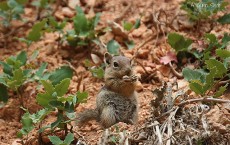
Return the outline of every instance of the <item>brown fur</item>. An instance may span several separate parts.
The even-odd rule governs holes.
[[[98,121],[101,123],[102,127],[107,128],[119,122],[123,122],[131,124],[136,123],[138,119],[138,111],[137,94],[135,90],[135,81],[126,81],[122,78],[125,76],[132,78],[134,76],[133,73],[130,60],[126,57],[122,56],[115,56],[113,57],[107,53],[105,55],[105,61],[107,65],[105,71],[105,86],[101,90],[97,96],[96,105],[96,109],[92,110],[87,110],[79,114],[77,118],[80,124],[88,121],[93,119]],[[117,67],[113,67],[117,65]]]

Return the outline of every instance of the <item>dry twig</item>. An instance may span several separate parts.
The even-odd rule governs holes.
[[[183,79],[183,75],[176,71],[173,67],[170,61],[169,65],[172,71],[172,72],[176,77],[181,79],[182,77]]]
[[[204,98],[193,99],[187,100],[177,105],[180,107],[184,106],[184,105],[196,102],[209,102],[224,103],[230,103],[230,100],[221,99],[213,98],[208,98],[204,97]]]

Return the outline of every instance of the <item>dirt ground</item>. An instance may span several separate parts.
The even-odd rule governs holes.
[[[207,32],[213,33],[220,36],[226,32],[230,33],[230,26],[217,24],[213,27],[207,23],[201,24],[199,30],[196,30],[185,16],[174,17],[179,14],[184,14],[179,5],[182,0],[160,0],[162,1],[153,0],[86,0],[84,5],[79,1],[69,0],[60,5],[55,15],[60,21],[64,18],[73,16],[75,11],[70,8],[74,5],[81,5],[86,12],[88,17],[93,16],[97,11],[102,13],[99,25],[98,27],[108,26],[108,21],[113,21],[119,17],[118,24],[121,24],[123,20],[133,22],[141,16],[141,25],[139,28],[127,33],[127,36],[134,41],[135,45],[134,49],[129,50],[121,49],[125,56],[130,57],[136,55],[138,62],[134,69],[137,76],[142,77],[150,74],[152,77],[138,82],[137,87],[139,106],[139,119],[137,125],[128,125],[124,123],[119,123],[118,125],[121,131],[126,130],[131,133],[144,126],[150,118],[152,110],[150,103],[155,97],[152,92],[155,89],[160,87],[163,82],[172,82],[176,80],[180,89],[188,89],[188,83],[182,79],[178,79],[172,72],[169,66],[160,63],[160,58],[165,55],[171,49],[169,44],[167,44],[165,34],[176,31],[192,39],[196,38]],[[88,108],[94,108],[95,104],[96,96],[103,84],[103,80],[95,78],[84,65],[84,61],[91,58],[90,52],[84,51],[77,52],[74,48],[67,48],[63,49],[57,47],[57,34],[53,33],[46,33],[41,41],[34,43],[27,49],[25,44],[11,38],[8,39],[7,50],[4,46],[3,40],[0,40],[0,61],[12,55],[18,54],[19,51],[26,50],[30,55],[34,50],[39,49],[39,55],[37,59],[37,63],[47,62],[49,71],[69,62],[76,70],[69,89],[69,93],[77,92],[77,87],[79,82],[79,78],[83,78],[80,86],[80,90],[84,89],[89,93],[89,97],[87,103],[79,105],[76,110],[76,114]],[[17,138],[17,133],[22,126],[19,120],[19,99],[12,96],[6,105],[0,109],[0,145],[6,145],[11,144],[16,145],[20,145],[20,139]],[[100,138],[103,134],[103,130],[96,121],[92,121],[80,127],[75,126],[74,130],[77,138],[82,138],[82,140],[88,144],[97,144]],[[207,114],[208,118],[215,127],[226,131],[230,124],[230,113],[229,106],[219,105],[214,105]],[[28,84],[23,94],[28,97],[23,100],[26,108],[31,112],[35,112],[42,108],[36,102],[35,98],[37,92],[34,90],[35,84]],[[113,33],[107,33],[99,38],[106,44],[112,37],[118,41],[123,38],[116,37]],[[29,6],[25,10],[25,18],[33,18],[35,14],[33,7]],[[27,144],[39,144],[36,140],[36,130],[28,138]],[[22,28],[14,37],[24,36],[29,32],[30,28]],[[45,122],[50,122],[55,119],[55,114],[46,118]],[[161,11],[159,21],[155,22],[153,20]],[[160,24],[159,22],[165,22],[165,18],[170,26]],[[13,28],[21,24],[17,21],[13,23]],[[230,95],[226,94],[221,98],[230,99]],[[163,31],[157,30],[157,26],[162,26]],[[196,94],[191,92],[190,95],[196,99]],[[67,27],[72,27],[73,24],[68,23]],[[92,48],[93,51],[97,51],[97,48]],[[228,9],[230,13],[230,7]],[[221,13],[217,15],[223,15]]]

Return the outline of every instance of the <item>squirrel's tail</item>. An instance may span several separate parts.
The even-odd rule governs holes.
[[[99,115],[97,109],[90,109],[83,111],[83,112],[78,114],[76,118],[77,124],[83,124],[91,120],[94,120],[98,121],[99,119]]]

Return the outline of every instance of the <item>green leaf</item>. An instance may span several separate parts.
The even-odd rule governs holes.
[[[21,61],[16,59],[14,56],[12,56],[6,59],[6,63],[12,66],[14,70],[15,69],[19,69],[22,65]]]
[[[91,68],[90,71],[94,77],[101,79],[104,78],[104,69],[103,71],[102,67],[97,67],[99,68]]]
[[[0,65],[4,66],[3,67],[3,72],[11,76],[13,75],[11,66],[8,64],[4,62],[0,61]]]
[[[217,56],[218,56],[223,59],[230,57],[230,51],[229,50],[217,49],[216,52]]]
[[[70,145],[71,143],[74,139],[74,134],[72,133],[68,133],[64,141],[64,142],[66,145]]]
[[[227,71],[227,70],[222,62],[219,61],[215,59],[208,59],[210,60],[206,60],[205,62],[207,66],[208,69],[210,70],[215,67],[216,67],[217,71],[215,75],[215,77],[219,78],[223,76]]]
[[[189,81],[189,82],[193,80],[200,80],[203,84],[205,81],[205,77],[206,75],[203,70],[193,70],[189,68],[184,68],[182,71],[183,77],[184,75],[185,80]]]
[[[6,79],[7,81],[7,75],[3,74],[0,74],[0,84],[4,84],[3,85],[7,86]]]
[[[17,55],[16,60],[18,60],[23,64],[21,65],[25,65],[27,60],[27,55],[25,51],[22,51]]]
[[[203,89],[203,84],[198,80],[195,80],[191,81],[189,85],[191,90],[195,92],[197,94],[203,95],[203,94],[207,91]]]
[[[49,114],[50,110],[46,108],[41,110],[40,110],[37,112],[33,114],[32,114],[30,118],[32,119],[33,123],[36,123],[34,124],[38,123],[44,119],[47,114]]]
[[[109,53],[117,55],[119,54],[119,50],[120,46],[118,42],[115,40],[110,40],[107,44],[107,49]]]
[[[223,95],[223,93],[227,90],[228,82],[225,86],[221,86],[217,92],[215,93],[214,98],[221,97],[219,96]]]
[[[26,79],[26,77],[25,77],[23,72],[22,69],[18,69],[14,71],[13,72],[13,77],[10,79],[9,80],[7,83],[7,84],[9,87],[10,88],[14,90],[18,90],[16,89],[21,86],[22,84],[23,86],[23,84]]]
[[[34,126],[33,125],[33,121],[30,117],[30,116],[29,112],[26,112],[22,117],[21,121],[23,126],[23,128],[22,129],[26,132],[21,133],[23,134],[26,133],[27,134],[31,131],[33,130]]]
[[[50,101],[49,104],[50,105],[53,107],[58,109],[59,110],[64,110],[64,104],[62,102],[54,100],[55,101]]]
[[[206,81],[203,87],[204,92],[206,92],[206,91],[211,89],[213,87],[214,83],[214,79],[217,71],[216,67],[213,68],[209,70],[211,71],[207,74],[205,80],[206,78]]]
[[[129,22],[123,22],[123,28],[128,31],[129,31],[133,28],[133,24]]]
[[[54,145],[61,145],[63,142],[59,137],[55,136],[48,136],[48,137],[52,143]]]
[[[133,27],[136,29],[138,29],[140,27],[141,23],[141,19],[136,19],[136,21]]]
[[[43,85],[46,92],[51,95],[55,92],[55,89],[51,83],[51,82],[43,80],[41,80],[42,85]]]
[[[41,94],[43,93],[39,93],[36,98],[36,100],[38,103],[40,105],[46,108],[52,108],[49,103],[50,102],[56,99],[53,98],[55,97],[51,97],[53,96],[47,93]]]
[[[176,52],[184,50],[188,50],[188,47],[192,44],[192,40],[190,39],[185,39],[183,36],[176,33],[170,33],[168,36],[168,42],[172,48],[173,48],[177,51]]]
[[[80,6],[76,6],[76,10],[78,14],[84,14],[84,13],[81,7]]]
[[[7,3],[6,1],[2,1],[4,2],[0,2],[0,9],[4,11],[6,11],[10,9],[10,8]]]
[[[47,0],[40,0],[40,7],[43,8],[44,8],[48,5],[49,1]]]
[[[71,79],[73,75],[73,70],[68,66],[62,66],[62,67],[57,69],[53,72],[50,74],[49,79],[52,83],[53,85],[57,85],[58,84],[63,80],[67,78],[70,78]]]
[[[68,78],[65,79],[60,82],[60,83],[55,86],[55,91],[57,92],[57,96],[61,96],[60,97],[67,93],[68,91],[68,90],[70,83],[70,79]]]
[[[96,15],[94,19],[94,29],[98,24],[100,19],[101,13],[96,13]]]
[[[23,5],[24,5],[29,1],[27,0],[16,0],[17,3]]]
[[[69,107],[67,111],[66,112],[66,116],[71,120],[77,119],[76,118],[76,114],[77,113],[73,112],[69,113],[71,109],[71,112],[73,110],[74,111],[74,107]],[[73,106],[72,104],[71,106]],[[65,109],[66,109],[66,108],[65,107]],[[73,109],[72,110],[72,108],[73,108]]]
[[[82,92],[78,91],[77,94],[77,99],[78,103],[85,103],[87,101],[88,93],[86,92]]]
[[[217,42],[217,39],[215,35],[213,34],[207,34],[209,33],[205,34],[205,38],[210,42],[213,43]]]
[[[39,80],[42,79],[44,72],[48,64],[46,63],[42,63],[42,64],[39,68],[35,73],[35,77],[36,77],[38,78],[34,78]]]
[[[228,14],[226,14],[218,19],[217,21],[222,24],[230,24],[230,13]]]
[[[8,96],[7,87],[5,85],[1,84],[0,85],[0,101],[7,102],[8,100]]]
[[[35,60],[39,54],[39,50],[34,50],[30,58],[31,61]]]
[[[62,122],[63,118],[63,114],[62,113],[58,113],[57,120],[55,122],[51,123],[51,129],[54,129]]]
[[[129,50],[134,48],[135,45],[133,41],[125,41],[125,43]]]
[[[44,20],[43,20],[39,22],[34,25],[33,25],[32,29],[29,33],[27,37],[28,40],[33,41],[38,41],[40,39],[42,31],[41,31],[44,27],[47,21],[45,18]]]
[[[73,20],[74,22],[74,28],[77,34],[88,32],[88,30],[87,19],[85,15],[81,9],[82,8],[78,7],[76,8],[78,12],[76,16],[75,16]]]
[[[230,34],[225,33],[223,38],[222,39],[222,44],[221,48],[224,49],[227,45],[228,47],[228,45],[230,41]]]

